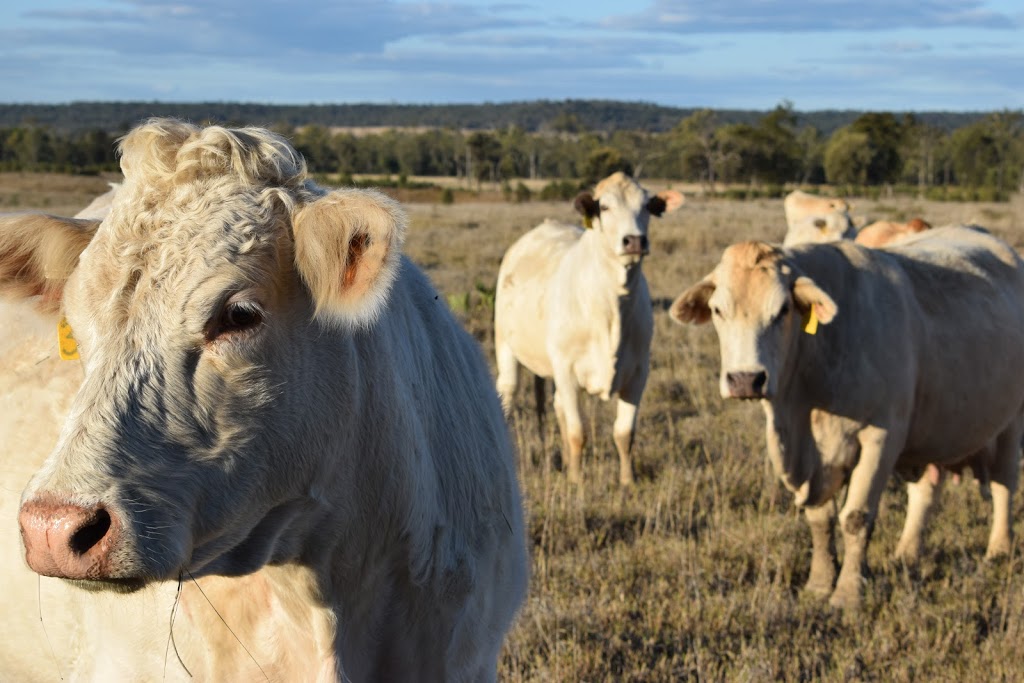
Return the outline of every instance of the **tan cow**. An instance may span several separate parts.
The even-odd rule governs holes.
[[[581,193],[574,204],[593,229],[547,220],[523,236],[507,250],[499,270],[495,303],[495,338],[498,374],[497,387],[507,411],[511,408],[520,362],[538,377],[554,378],[556,414],[563,440],[563,453],[568,454],[568,479],[580,482],[583,431],[578,405],[579,388],[604,400],[619,396],[613,435],[620,459],[620,482],[625,485],[633,483],[631,455],[638,406],[646,383],[653,326],[652,304],[642,269],[643,258],[648,252],[648,218],[676,210],[685,200],[678,191],[665,191],[652,195],[626,174],[616,173],[597,184],[594,193]]]
[[[31,298],[43,312],[62,308],[75,339],[65,329],[59,342],[80,361],[56,361],[57,338],[39,346],[39,326],[56,326],[55,316],[25,322],[29,346],[16,348],[18,362],[5,358],[19,403],[8,407],[2,472],[23,471],[22,457],[54,447],[23,493],[19,517],[27,564],[44,578],[40,610],[30,583],[28,610],[6,608],[4,630],[22,632],[18,646],[36,646],[32,653],[0,649],[4,674],[55,680],[54,670],[84,680],[462,680],[494,680],[499,648],[526,590],[526,551],[512,449],[485,361],[420,272],[400,255],[406,219],[397,204],[373,190],[323,190],[308,179],[302,158],[281,138],[263,129],[198,128],[172,120],[155,120],[132,131],[121,143],[124,180],[103,223],[24,214],[0,218],[0,293]],[[65,582],[79,586],[66,604],[53,585]]]
[[[784,239],[784,246],[792,246],[797,244],[833,242],[842,239],[852,239],[856,233],[848,212],[850,207],[847,202],[841,199],[814,196],[796,189],[784,198],[784,207],[787,223],[787,233]]]
[[[923,473],[929,464],[977,467],[992,477],[993,521],[987,557],[1009,552],[1012,495],[1017,485],[1024,409],[1024,264],[1011,247],[979,229],[956,227],[925,232],[880,252],[849,242],[782,249],[752,241],[728,247],[714,272],[679,296],[670,309],[675,320],[700,324],[712,320],[719,337],[722,362],[720,387],[723,398],[760,399],[766,415],[768,455],[779,476],[805,510],[813,535],[813,561],[807,589],[818,594],[831,592],[835,575],[830,546],[834,513],[832,500],[844,483],[850,486],[839,517],[846,553],[830,602],[839,606],[857,605],[861,597],[862,565],[881,494],[894,468],[911,474],[907,520],[896,554],[913,563],[920,552],[924,525],[938,482]]]
[[[889,221],[877,221],[866,226],[857,233],[855,240],[858,243],[871,248],[879,248],[893,243],[907,237],[931,228],[931,225],[919,218],[915,218],[905,223]]]

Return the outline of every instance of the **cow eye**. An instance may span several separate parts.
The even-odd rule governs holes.
[[[721,309],[717,306],[713,306],[711,310],[713,315],[718,318],[722,317]]]
[[[265,316],[264,311],[260,305],[251,301],[230,301],[225,305],[215,326],[211,338],[219,338],[228,335],[248,331],[262,324]]]

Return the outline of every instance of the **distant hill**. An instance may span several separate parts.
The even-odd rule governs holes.
[[[124,132],[141,120],[154,116],[173,116],[196,122],[212,122],[235,125],[287,126],[296,127],[315,124],[327,127],[444,127],[462,129],[494,129],[515,125],[530,132],[572,125],[595,131],[630,130],[661,132],[668,130],[698,109],[662,106],[650,103],[603,100],[540,100],[525,102],[468,104],[332,104],[280,105],[222,102],[188,103],[142,102],[74,102],[66,104],[0,104],[0,128],[35,124],[62,131],[103,130],[113,133]],[[799,126],[810,124],[827,136],[837,128],[852,122],[863,111],[847,110],[797,112]],[[986,113],[914,112],[918,119],[948,131],[972,123]],[[767,112],[754,110],[716,110],[719,123],[754,123]]]

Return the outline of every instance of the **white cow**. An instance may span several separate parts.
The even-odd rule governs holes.
[[[56,445],[23,493],[19,516],[26,560],[43,578],[41,608],[35,606],[35,586],[12,569],[32,608],[7,610],[4,627],[23,651],[0,648],[0,668],[18,680],[55,679],[54,671],[85,680],[405,680],[494,680],[501,642],[526,591],[526,550],[512,448],[485,362],[421,273],[400,255],[406,219],[397,204],[375,191],[320,189],[307,178],[302,158],[282,138],[261,129],[197,128],[174,120],[154,120],[130,132],[121,145],[124,180],[103,223],[24,214],[0,218],[0,293],[30,298],[45,312],[61,307],[74,332],[81,361],[56,361],[57,338],[41,346],[39,329],[56,318],[29,318],[27,339],[3,373],[13,377],[17,403],[5,407],[4,481],[16,481],[45,444]],[[68,331],[63,332],[64,351],[75,351]]]
[[[861,570],[881,494],[894,468],[911,474],[907,520],[896,554],[913,563],[921,551],[923,527],[939,481],[925,473],[930,462],[942,466],[969,465],[992,477],[993,521],[987,557],[1009,552],[1012,494],[1017,487],[1024,408],[1024,264],[1011,247],[979,229],[954,227],[924,232],[882,252],[849,242],[782,249],[753,241],[729,247],[712,273],[678,297],[670,311],[675,320],[700,324],[712,319],[719,337],[722,361],[720,388],[724,398],[760,399],[766,415],[768,455],[776,471],[806,513],[813,537],[813,558],[808,590],[828,594],[836,578],[830,546],[834,513],[831,500],[845,482],[850,485],[839,519],[845,544],[845,558],[830,602],[839,606],[857,605],[861,594]]]
[[[75,218],[102,220],[109,214],[113,202],[113,198],[120,186],[120,183],[114,182],[107,183],[110,188],[107,192],[98,196],[86,207],[77,213]]]
[[[563,443],[563,453],[568,455],[568,479],[580,482],[583,435],[577,396],[579,388],[604,400],[618,394],[618,406],[613,435],[620,458],[620,482],[625,485],[633,483],[631,455],[638,406],[646,383],[653,326],[652,305],[641,265],[648,248],[648,218],[676,210],[685,200],[678,191],[665,191],[652,195],[624,173],[616,173],[597,184],[593,195],[581,192],[574,204],[593,229],[547,220],[514,243],[505,254],[498,275],[495,305],[495,338],[498,374],[497,387],[508,412],[515,392],[519,362],[539,377],[555,379],[554,401]]]
[[[787,233],[784,239],[784,246],[792,246],[797,244],[833,242],[842,239],[853,239],[857,233],[848,212],[850,207],[845,200],[835,198],[817,197],[796,189],[784,198],[784,207],[787,223]]]

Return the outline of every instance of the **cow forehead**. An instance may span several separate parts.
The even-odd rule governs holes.
[[[599,200],[612,200],[633,209],[637,209],[642,206],[646,198],[646,192],[636,181],[621,172],[617,172],[601,181],[595,188],[594,195]]]
[[[264,276],[274,249],[284,207],[274,191],[248,189],[227,178],[198,181],[174,188],[156,203],[147,198],[147,187],[125,187],[107,220],[102,223],[93,241],[81,258],[87,288],[95,295],[86,300],[108,299],[114,291],[122,290],[131,295],[125,283],[143,280],[171,285],[177,281],[204,279],[216,271],[234,270],[242,278],[257,281]],[[160,287],[165,296],[176,296],[174,286]]]
[[[782,262],[782,252],[772,245],[759,242],[745,242],[728,247],[715,271],[716,294],[728,298],[736,311],[758,314],[762,312],[772,313],[786,295],[786,278],[789,268]]]

